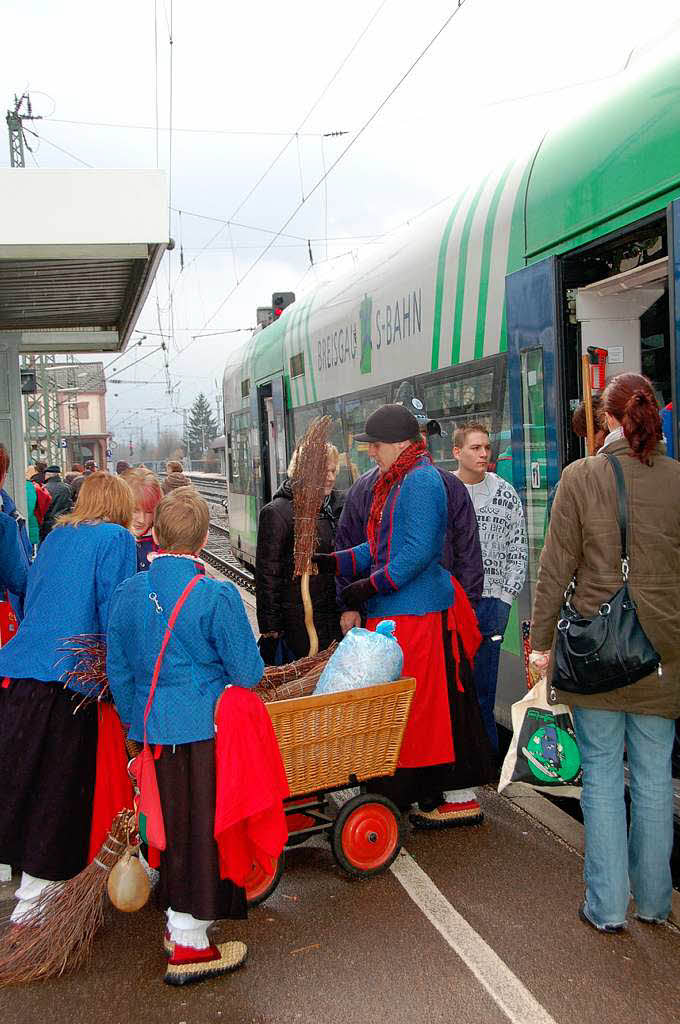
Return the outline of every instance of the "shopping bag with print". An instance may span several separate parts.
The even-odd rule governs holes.
[[[511,707],[513,734],[503,765],[497,792],[519,792],[530,789],[562,796],[579,798],[581,794],[581,758],[573,727],[573,721],[569,707],[562,704],[552,705],[547,702],[547,678],[541,677],[534,687]]]

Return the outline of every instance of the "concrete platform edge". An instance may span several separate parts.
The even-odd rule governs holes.
[[[583,825],[553,803],[540,793],[528,791],[524,792],[506,792],[502,793],[503,798],[508,800],[533,818],[582,856],[584,852],[584,830]],[[673,894],[672,912],[670,918],[671,923],[680,929],[680,892],[674,889]]]

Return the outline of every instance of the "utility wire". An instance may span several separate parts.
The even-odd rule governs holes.
[[[314,102],[308,110],[294,133],[290,135],[285,143],[229,217],[226,223],[227,228],[239,213],[286,152],[295,139],[299,145],[299,137],[306,123],[322,101],[381,12],[390,0],[382,0],[360,33],[343,59]],[[197,254],[188,266],[193,265],[200,257],[202,252],[209,247],[222,231],[220,228]],[[239,279],[236,269],[236,260],[232,245],[235,279],[237,288],[243,279]],[[330,132],[323,135],[336,136],[346,134],[348,132]],[[174,294],[174,289],[177,285],[177,280],[170,294],[170,300]],[[309,199],[302,194],[302,204]],[[302,180],[302,170],[300,162],[300,176]],[[263,255],[269,250],[265,249]],[[279,237],[279,232],[274,237]]]
[[[154,98],[155,120],[155,146],[156,168],[159,169],[159,104],[158,81],[158,37],[157,14],[157,0],[154,0]]]
[[[234,218],[285,153],[293,141],[297,139],[299,144],[299,136],[303,128],[311,116],[318,107],[348,62],[370,28],[389,0],[383,0],[377,8],[339,65],[297,127],[296,131],[288,140],[265,171],[231,215],[230,220]]]
[[[173,132],[196,134],[259,137],[287,137],[294,138],[297,133],[293,131],[275,130],[226,129],[183,127],[173,126]],[[163,132],[170,130],[161,126],[138,124],[84,121],[46,117],[45,120],[56,124],[65,124],[78,126]],[[319,137],[325,133],[318,132],[305,132],[300,134],[307,137]]]
[[[115,370],[114,373],[121,373],[128,370],[142,361],[148,358],[156,352],[164,349],[165,347],[164,343],[132,362]],[[112,376],[104,377],[104,381],[110,380]]]
[[[455,8],[447,17],[441,26],[371,115],[308,193],[305,199],[298,204],[283,224],[278,232],[267,244],[263,250],[242,275],[241,280],[232,288],[214,311],[203,324],[203,328],[207,327],[221,311],[238,288],[269,251],[273,246],[280,233],[284,231],[306,203],[343,159],[380,113],[446,29],[453,19],[464,6],[467,0],[457,0]]]
[[[62,147],[56,144],[42,135],[24,126],[23,127],[23,131],[31,134],[41,141],[46,143],[52,147],[75,160],[79,163],[89,168],[93,168],[94,165],[89,163]]]

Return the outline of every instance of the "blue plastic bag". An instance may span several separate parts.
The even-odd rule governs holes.
[[[351,629],[345,636],[323,670],[315,690],[314,695],[350,690],[399,679],[403,665],[403,653],[393,634],[396,623],[392,620],[384,620],[378,624],[374,632],[358,627]]]

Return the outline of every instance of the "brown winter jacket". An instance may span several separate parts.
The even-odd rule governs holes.
[[[677,718],[680,713],[680,464],[664,454],[664,447],[658,444],[652,467],[643,464],[632,455],[625,438],[607,445],[607,452],[618,456],[623,470],[628,500],[628,543],[630,559],[629,589],[637,605],[639,620],[662,659],[663,675],[652,674],[632,685],[602,694],[587,696],[557,691],[557,700],[565,704]],[[556,494],[545,544],[541,555],[532,616],[531,639],[533,650],[551,650],[564,591],[575,571],[577,583],[572,603],[580,613],[590,616],[621,586],[620,555],[620,536],[616,513],[616,488],[613,470],[602,454],[574,462],[564,470]]]

